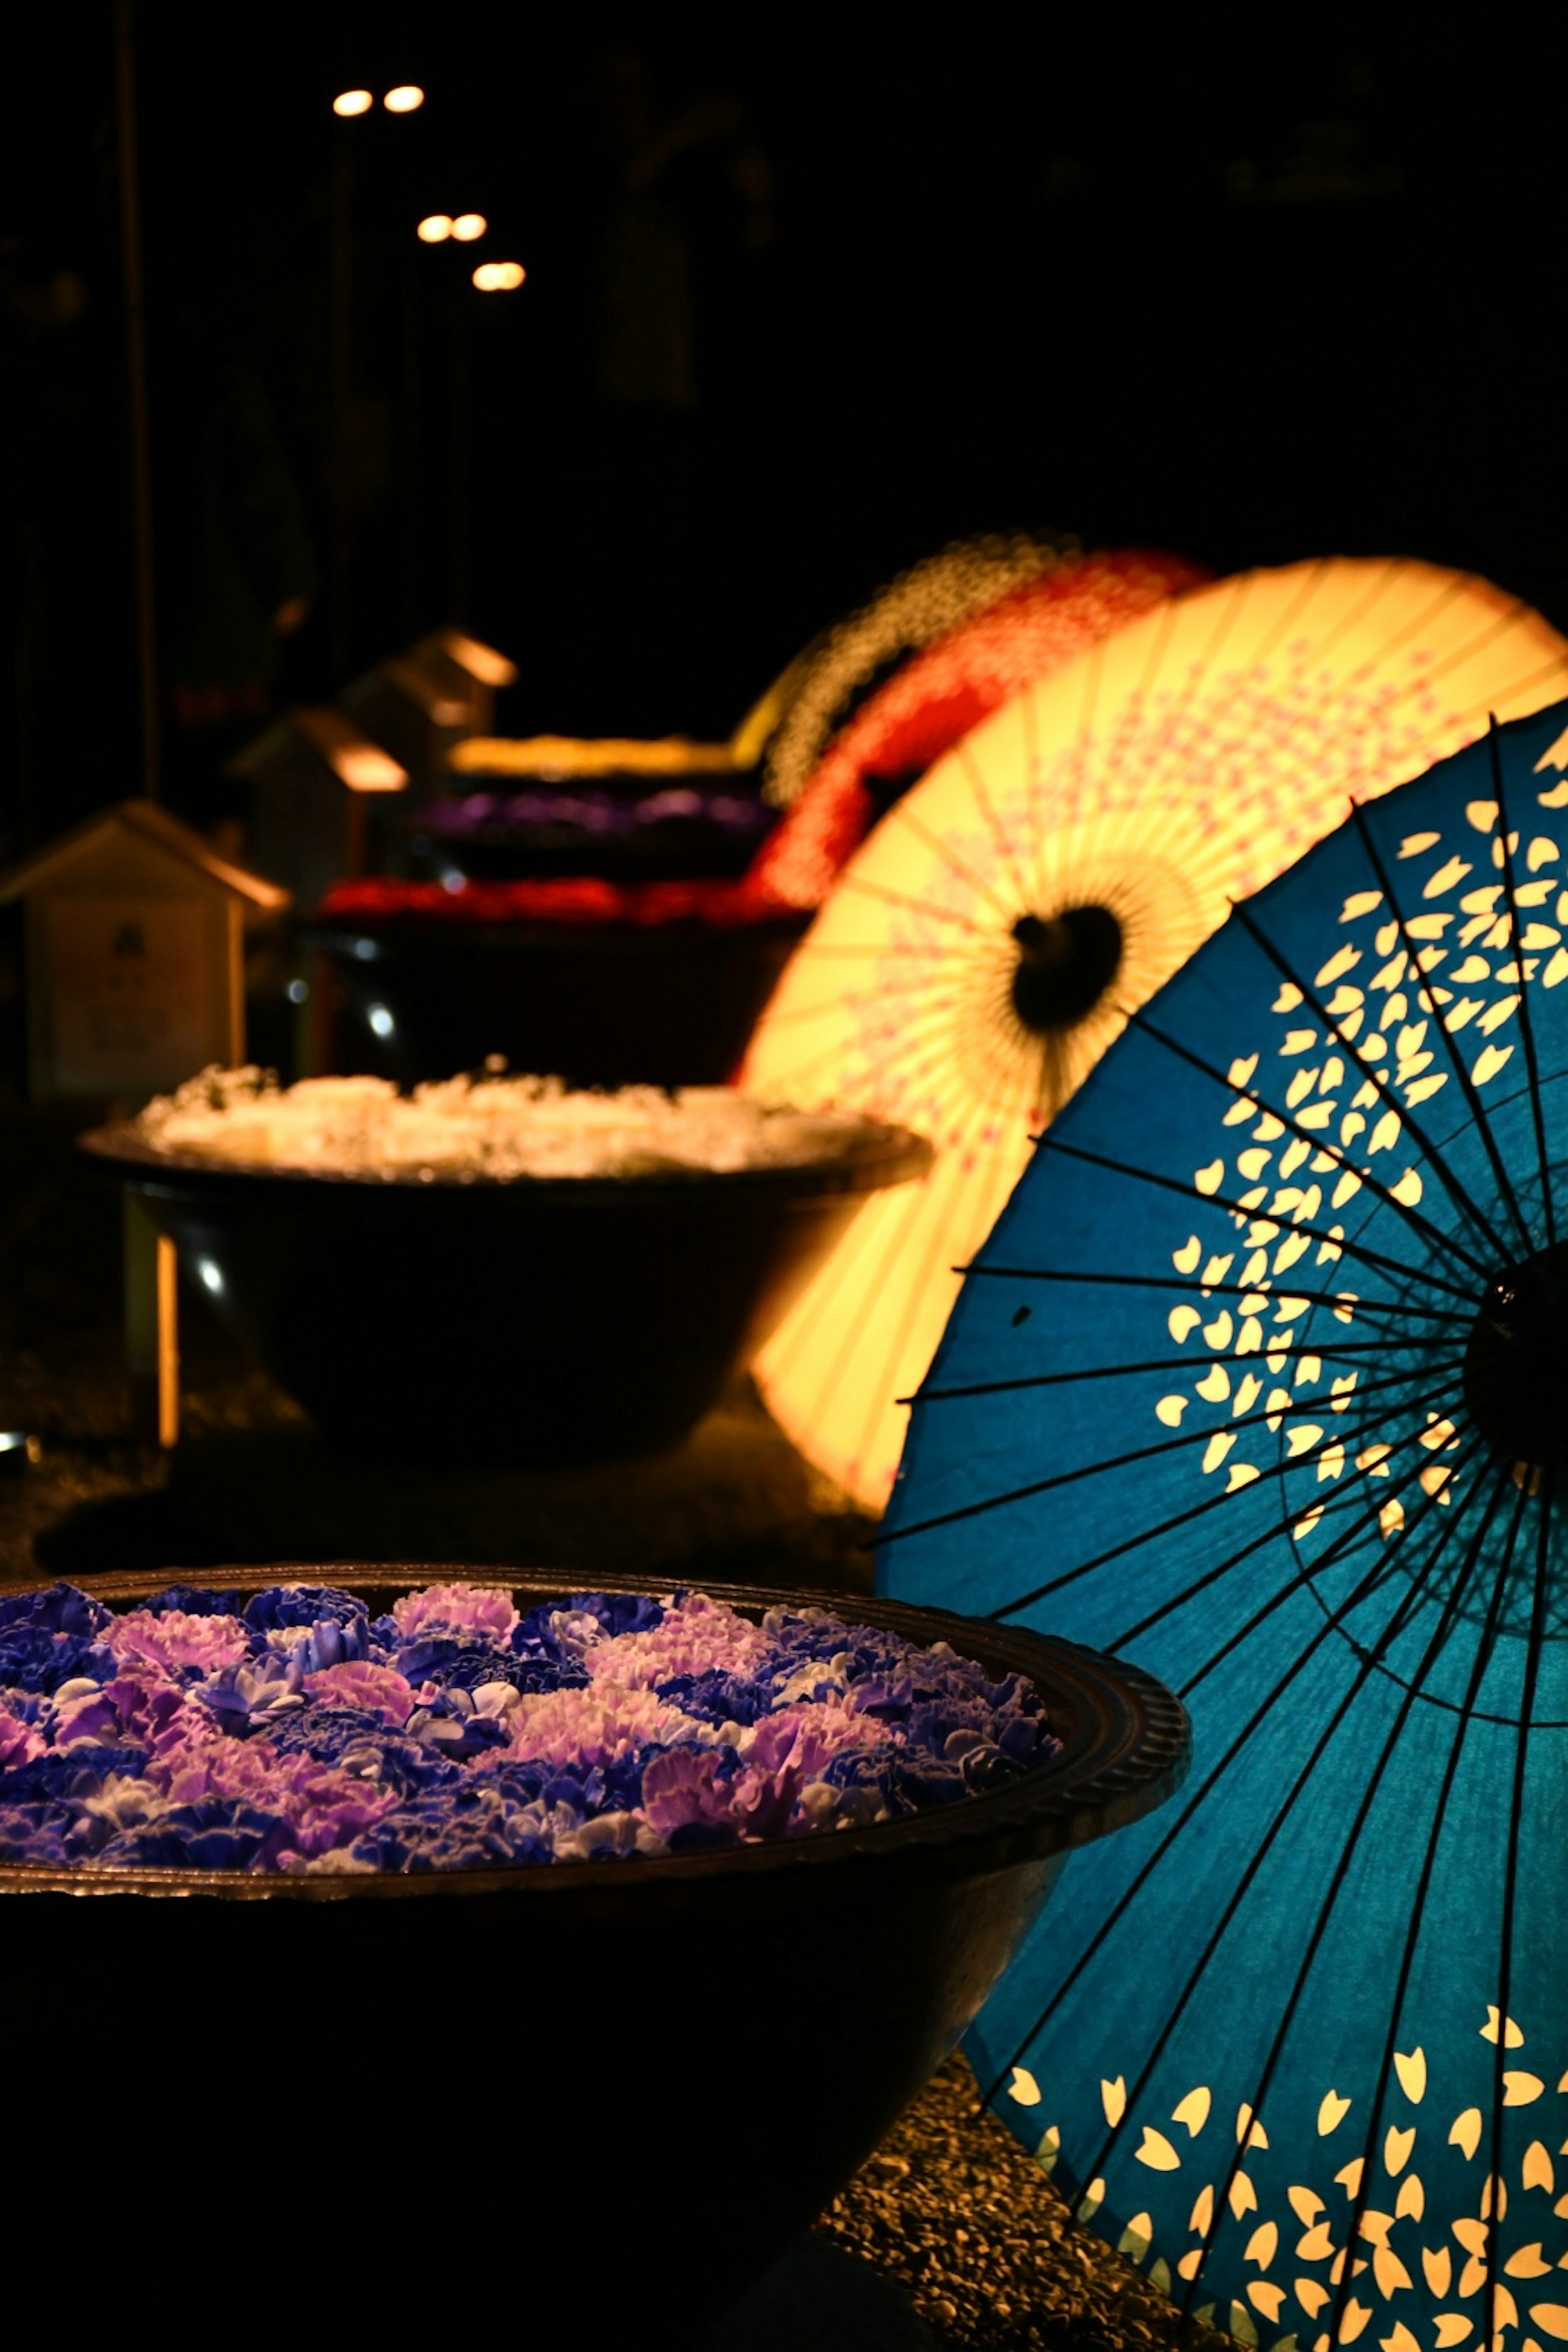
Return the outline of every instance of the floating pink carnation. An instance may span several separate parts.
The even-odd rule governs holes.
[[[142,1610],[112,1619],[100,1638],[117,1658],[134,1667],[153,1668],[176,1678],[193,1666],[209,1675],[248,1656],[249,1632],[241,1620],[226,1615],[201,1616],[170,1609],[160,1617]]]
[[[731,1790],[719,1777],[720,1756],[712,1748],[705,1752],[675,1747],[651,1760],[642,1777],[642,1805],[647,1822],[666,1841],[676,1830],[694,1824],[713,1825],[729,1822]]]
[[[592,1679],[607,1679],[628,1688],[650,1689],[677,1677],[717,1671],[740,1679],[752,1675],[772,1646],[763,1629],[697,1592],[667,1612],[660,1625],[649,1631],[624,1634],[603,1642],[588,1651],[582,1662]]]
[[[520,1621],[518,1612],[506,1591],[456,1581],[430,1586],[424,1591],[401,1597],[393,1603],[392,1615],[404,1637],[446,1634],[504,1646]]]
[[[731,1815],[743,1841],[757,1842],[786,1836],[795,1820],[804,1773],[793,1765],[774,1773],[749,1766],[737,1774],[731,1785]]]
[[[304,1755],[280,1756],[269,1741],[236,1739],[221,1735],[170,1745],[148,1765],[147,1782],[161,1790],[170,1806],[195,1804],[210,1799],[241,1800],[283,1818],[278,1841],[279,1850],[292,1850],[309,1860],[351,1843],[397,1803],[396,1791]]]
[[[510,1756],[589,1769],[612,1762],[643,1743],[714,1738],[710,1727],[698,1726],[681,1711],[658,1700],[650,1690],[631,1690],[613,1685],[587,1690],[565,1689],[524,1696],[510,1712],[510,1744],[490,1751],[495,1761]]]
[[[0,1705],[0,1770],[24,1764],[45,1751],[47,1743],[37,1728]]]
[[[401,1728],[416,1704],[413,1687],[399,1672],[368,1662],[348,1661],[304,1676],[303,1687],[314,1699],[378,1712],[385,1722]]]
[[[857,1717],[843,1707],[822,1706],[806,1712],[787,1708],[775,1711],[742,1731],[736,1744],[743,1761],[771,1774],[791,1767],[804,1780],[818,1776],[834,1755],[845,1748],[885,1744],[887,1727],[871,1718]]]
[[[786,1835],[795,1813],[802,1776],[796,1766],[776,1770],[748,1765],[727,1780],[721,1776],[721,1758],[712,1750],[703,1753],[684,1748],[669,1749],[650,1761],[642,1779],[642,1804],[648,1824],[666,1841],[687,1826],[728,1827],[742,1841],[753,1842]]]

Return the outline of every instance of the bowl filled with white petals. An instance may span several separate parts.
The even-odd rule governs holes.
[[[924,1174],[931,1150],[910,1131],[853,1116],[767,1108],[728,1087],[572,1092],[555,1080],[489,1070],[399,1092],[381,1078],[320,1078],[283,1088],[268,1072],[210,1069],[129,1121],[86,1136],[85,1148],[138,1195],[220,1315],[316,1421],[330,1445],[362,1457],[527,1464],[616,1458],[679,1443],[767,1336],[872,1192]]]

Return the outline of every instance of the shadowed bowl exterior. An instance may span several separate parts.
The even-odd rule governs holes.
[[[129,1125],[92,1132],[83,1145],[138,1194],[226,1320],[268,1370],[311,1412],[330,1445],[360,1458],[517,1465],[613,1459],[662,1450],[682,1439],[769,1335],[872,1192],[925,1171],[931,1148],[906,1129],[875,1127],[851,1150],[805,1165],[612,1178],[383,1180],[237,1166],[153,1151]]]
[[[748,1613],[807,1602],[1031,1676],[1043,1696],[1061,1752],[1005,1788],[901,1821],[779,1843],[651,1859],[398,1876],[0,1868],[0,1999],[33,2030],[11,2040],[14,2114],[97,2114],[107,2082],[129,2069],[116,2105],[153,2122],[147,2173],[176,2182],[193,2263],[202,2231],[302,2198],[340,2239],[351,2228],[373,2232],[384,2274],[359,2279],[367,2312],[441,2307],[421,2248],[447,2246],[459,2269],[485,2249],[484,2272],[591,2223],[595,2254],[573,2278],[583,2344],[685,2342],[818,2212],[970,2024],[1036,1916],[1070,1850],[1149,1812],[1178,1785],[1186,1764],[1187,1722],[1178,1701],[1137,1668],[1044,1636],[879,1600],[710,1584],[710,1593]],[[531,1602],[568,1590],[566,1580],[527,1571],[387,1567],[208,1571],[204,1582],[246,1592],[294,1574],[362,1592],[374,1614],[409,1586],[458,1573]],[[99,1600],[132,1606],[161,1580],[83,1579]],[[206,2163],[193,2160],[190,2136],[201,2116],[220,2123]],[[162,2108],[136,2088],[149,2072],[180,2093]],[[416,2207],[399,2241],[396,2200]]]
[[[810,917],[788,913],[741,925],[531,922],[495,923],[406,918],[374,925],[329,917],[302,927],[301,936],[318,954],[333,1043],[328,1066],[367,1070],[407,1087],[504,1054],[513,1068],[555,1073],[577,1086],[717,1084],[732,1076],[762,1012]]]

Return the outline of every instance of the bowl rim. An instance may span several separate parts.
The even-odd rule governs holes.
[[[925,1645],[942,1640],[984,1664],[1027,1675],[1042,1690],[1048,1716],[1065,1706],[1075,1719],[1060,1753],[1001,1789],[896,1821],[752,1845],[551,1866],[510,1865],[414,1874],[388,1872],[301,1874],[144,1867],[97,1872],[90,1866],[0,1863],[0,1894],[136,1895],[294,1902],[381,1901],[417,1892],[427,1898],[489,1896],[550,1901],[605,1892],[653,1900],[655,1892],[716,1879],[795,1881],[800,1872],[951,1863],[964,1875],[1056,1855],[1144,1817],[1181,1786],[1190,1760],[1190,1721],[1178,1697],[1142,1668],[1054,1635],[885,1598],[793,1587],[655,1577],[588,1582],[569,1571],[430,1562],[335,1563],[212,1568],[179,1574],[102,1572],[73,1580],[79,1589],[103,1602],[144,1601],[181,1581],[206,1590],[256,1592],[276,1583],[329,1584],[370,1596],[393,1595],[420,1583],[459,1580],[535,1601],[590,1591],[649,1593],[660,1598],[695,1590],[755,1616],[774,1606],[824,1609],[847,1622],[901,1633]],[[0,1587],[0,1598],[51,1590],[50,1583]]]
[[[867,1133],[830,1157],[727,1170],[698,1166],[661,1168],[647,1174],[584,1176],[492,1173],[481,1169],[388,1170],[308,1169],[256,1161],[224,1160],[195,1153],[162,1150],[143,1138],[133,1121],[114,1122],[88,1130],[77,1139],[79,1150],[142,1189],[157,1190],[160,1178],[172,1189],[228,1190],[279,1185],[298,1190],[440,1194],[457,1190],[516,1194],[544,1200],[624,1204],[627,1199],[677,1199],[715,1186],[728,1194],[795,1198],[872,1192],[926,1174],[936,1156],[934,1145],[912,1130],[891,1123],[861,1118]]]

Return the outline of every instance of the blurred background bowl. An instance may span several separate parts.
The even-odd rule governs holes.
[[[1025,1631],[884,1601],[715,1585],[705,1589],[749,1614],[811,1601],[1036,1682],[1061,1752],[999,1790],[896,1822],[793,1841],[647,1860],[432,1874],[285,1876],[146,1870],[100,1874],[0,1866],[0,2012],[13,2021],[7,2079],[16,2116],[93,2119],[111,2097],[116,2146],[94,2147],[89,2177],[164,2182],[152,2219],[144,2197],[99,2194],[74,2214],[97,2259],[150,2260],[150,2228],[177,2246],[182,2293],[321,2263],[364,2318],[441,2315],[487,2295],[548,2294],[562,2345],[686,2344],[818,2213],[968,2027],[1032,1924],[1070,1850],[1148,1813],[1178,1785],[1186,1763],[1187,1719],[1171,1693],[1132,1666]],[[62,2182],[85,2162],[54,2134],[49,2163],[15,2164],[6,2193],[21,2243],[58,2227]],[[378,1612],[402,1590],[455,1571],[405,1567],[326,1570]],[[563,1589],[535,1571],[458,1570],[530,1603]],[[207,1571],[202,1582],[243,1591],[323,1570]],[[111,1605],[150,1597],[161,1580],[90,1579],[86,1587]]]
[[[733,1075],[762,1010],[810,918],[805,911],[727,926],[696,920],[662,922],[474,921],[446,916],[396,915],[381,923],[331,917],[300,927],[318,961],[318,986],[327,993],[316,1066],[374,1072],[405,1087],[503,1055],[513,1068],[560,1076],[574,1086],[721,1084]]]
[[[931,1148],[907,1129],[870,1123],[849,1148],[805,1164],[627,1177],[486,1179],[349,1176],[219,1163],[153,1150],[131,1124],[94,1130],[83,1146],[140,1197],[216,1311],[268,1370],[311,1414],[332,1449],[368,1460],[529,1464],[605,1460],[662,1450],[683,1438],[773,1328],[871,1192],[925,1172]]]

